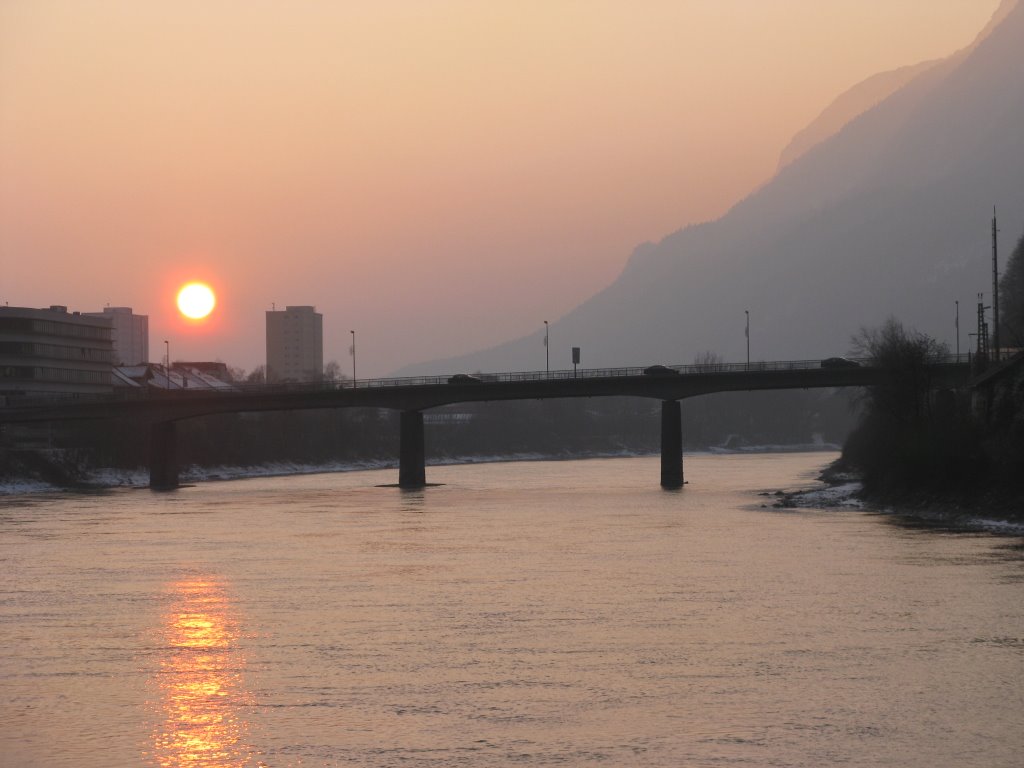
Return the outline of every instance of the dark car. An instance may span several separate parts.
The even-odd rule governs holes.
[[[451,376],[448,380],[448,384],[455,384],[478,383],[482,381],[479,377],[468,374],[461,373]]]
[[[861,367],[859,362],[841,357],[831,357],[821,361],[820,366],[822,368],[856,368]]]
[[[643,374],[647,376],[675,376],[679,375],[679,372],[666,366],[658,364],[650,366],[644,369]]]

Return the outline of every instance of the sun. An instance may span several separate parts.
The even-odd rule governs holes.
[[[199,282],[192,282],[183,286],[177,294],[177,305],[181,313],[186,317],[192,319],[202,319],[209,315],[216,303],[216,298],[212,289],[206,284]]]

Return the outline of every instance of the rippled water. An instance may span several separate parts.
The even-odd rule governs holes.
[[[209,483],[163,495],[142,490],[0,499],[0,681],[0,764],[7,766],[496,766],[517,765],[700,766],[1021,766],[1024,752],[1021,717],[1024,694],[1024,564],[1020,538],[905,528],[887,516],[855,511],[763,508],[755,491],[807,485],[828,454],[687,457],[688,487],[680,493],[657,489],[657,459],[625,459],[429,468],[429,479],[446,485],[412,493],[375,485],[395,481],[391,471]]]

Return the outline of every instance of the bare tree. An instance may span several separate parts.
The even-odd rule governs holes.
[[[339,381],[343,379],[342,371],[340,363],[334,359],[325,364],[323,374],[326,381]]]
[[[259,365],[250,372],[246,377],[245,381],[248,383],[259,384],[263,384],[267,382],[266,369],[266,365]]]
[[[858,357],[870,358],[872,365],[885,369],[889,374],[887,383],[865,389],[862,401],[870,412],[899,420],[916,420],[926,415],[929,400],[928,393],[932,386],[929,363],[949,353],[947,345],[913,329],[908,330],[895,317],[889,317],[879,328],[863,328],[851,338],[851,353]]]
[[[694,367],[699,371],[704,372],[713,372],[722,370],[725,363],[724,358],[716,352],[710,350],[706,350],[695,356],[693,363]]]

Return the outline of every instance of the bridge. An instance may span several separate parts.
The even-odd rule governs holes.
[[[150,428],[150,487],[158,491],[179,487],[176,448],[176,422],[186,419],[225,413],[361,407],[390,409],[400,411],[399,487],[418,488],[426,485],[423,411],[455,403],[534,399],[624,396],[661,399],[661,485],[670,490],[684,485],[680,399],[718,392],[872,386],[891,380],[892,372],[866,361],[805,360],[735,364],[708,364],[622,368],[373,379],[355,381],[281,385],[244,385],[232,391],[134,390],[107,396],[66,399],[24,399],[0,409],[0,423],[19,423],[126,418]],[[969,365],[949,357],[929,362],[926,373],[932,386],[951,388],[967,385],[970,377]]]

